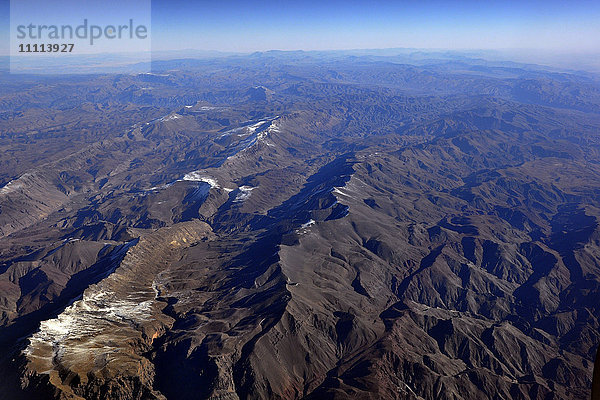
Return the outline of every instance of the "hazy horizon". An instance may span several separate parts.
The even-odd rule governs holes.
[[[600,70],[600,2],[582,0],[566,3],[558,1],[493,1],[484,3],[473,1],[452,2],[437,0],[424,4],[412,2],[367,2],[363,0],[348,1],[268,2],[227,0],[219,3],[154,0],[151,4],[151,39],[153,52],[181,51],[185,50],[248,53],[273,50],[290,51],[338,51],[364,49],[411,49],[427,51],[449,51],[470,52],[492,51],[516,57],[515,61],[545,64],[573,68],[582,63],[585,69]],[[97,3],[90,3],[89,19],[100,23],[117,22],[132,13],[131,2],[110,0],[99,7]],[[31,20],[46,24],[56,24],[69,18],[62,7],[53,6],[53,10],[48,11],[40,0],[40,12],[31,7]],[[0,55],[8,55],[10,34],[9,19],[10,1],[0,0]],[[98,53],[110,53],[110,40],[92,49]],[[80,13],[72,16],[72,23],[80,21]]]
[[[302,52],[308,55],[334,53],[359,56],[372,56],[396,59],[403,56],[402,63],[415,63],[429,61],[458,60],[462,58],[492,63],[511,63],[535,65],[540,67],[568,71],[581,71],[600,75],[600,52],[578,53],[562,53],[533,49],[467,49],[421,48],[369,48],[316,50],[310,49],[294,49],[290,50],[272,49],[261,51],[248,51],[230,52],[212,49],[186,48],[188,49],[152,50],[151,55],[151,61],[162,61],[180,59],[203,59],[250,56],[254,54],[275,52],[288,53]],[[68,58],[70,67],[86,66],[92,69],[101,67],[116,68],[126,67],[138,63],[133,52],[108,52],[95,54],[68,55],[40,57],[36,62],[37,68],[62,65]],[[0,54],[0,58],[9,59],[9,54]],[[19,57],[13,57],[13,62],[18,63]],[[83,69],[80,73],[87,73]]]

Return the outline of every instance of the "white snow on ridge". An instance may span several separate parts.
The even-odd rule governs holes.
[[[281,131],[280,127],[275,124],[274,122],[268,129],[269,132],[279,132]]]
[[[347,197],[353,198],[354,197],[342,191],[341,188],[335,187],[334,187],[332,191],[333,193]]]
[[[4,186],[0,189],[0,195],[2,194],[6,194],[17,191],[18,190],[23,188],[24,186],[25,180],[29,178],[34,176],[34,174],[32,173],[25,173],[18,178],[9,182]]]
[[[266,122],[268,122],[268,120],[262,120],[252,125],[247,127],[248,131],[251,133],[253,133]]]
[[[160,186],[155,186],[146,190],[147,191],[157,191],[168,188],[168,187],[172,186],[172,183],[167,183],[169,184],[158,185]]]
[[[40,373],[48,373],[53,370],[56,363],[65,360],[72,362],[87,361],[102,354],[114,356],[122,350],[122,344],[116,334],[124,329],[138,330],[141,323],[151,320],[156,298],[154,287],[137,286],[123,295],[114,291],[114,283],[122,279],[116,271],[117,267],[127,269],[140,261],[136,255],[129,253],[121,262],[103,274],[99,283],[89,286],[80,298],[67,307],[56,317],[40,322],[39,330],[29,337],[29,343],[23,353],[30,358],[36,359],[48,368]],[[111,259],[115,261],[123,256],[138,240],[123,245],[116,253],[111,255]]]
[[[142,321],[150,318],[153,300],[149,300],[140,302],[134,298],[123,300],[117,300],[115,293],[101,290],[91,293],[85,293],[82,299],[75,302],[54,318],[40,322],[39,330],[29,338],[30,343],[23,353],[27,355],[32,355],[35,349],[49,344],[53,346],[55,356],[60,356],[67,348],[71,352],[76,352],[78,345],[65,346],[65,341],[81,342],[80,346],[89,352],[89,348],[86,347],[86,339],[93,337],[112,324],[131,324],[131,321]]]
[[[173,114],[160,118],[159,121],[163,121],[163,122],[177,119],[182,118],[182,116],[175,113],[176,114]]]
[[[303,224],[301,226],[302,229],[307,228],[315,224],[317,222],[313,219],[310,219],[310,220]]]
[[[298,234],[305,234],[309,232],[308,228],[309,228],[315,224],[317,222],[313,219],[310,219],[305,223],[300,226],[301,227],[297,229],[294,231]]]
[[[231,129],[227,131],[226,131],[219,136],[219,138],[222,138],[230,135],[233,133],[235,133],[241,131],[245,129],[245,127],[239,127],[237,128]]]
[[[216,179],[213,178],[204,174],[200,171],[193,171],[184,175],[183,178],[177,180],[173,182],[156,186],[143,190],[140,195],[144,196],[151,192],[157,192],[170,187],[177,182],[189,181],[192,182],[203,182],[208,184],[212,188],[220,188],[220,187]],[[230,192],[234,189],[229,189]],[[208,190],[205,191],[208,193]]]
[[[270,133],[275,132],[279,132],[279,128],[274,123],[275,120],[280,117],[276,117],[260,121],[248,126],[233,129],[224,133],[221,137],[226,136],[242,129],[246,130],[244,134],[238,134],[238,137],[244,137],[244,139],[232,146],[235,152],[226,159],[234,159],[239,154],[252,147],[259,142],[265,143],[267,146],[274,147],[275,145],[266,140]]]
[[[20,188],[21,186],[20,184],[13,180],[13,181],[8,182],[4,187],[0,188],[0,194],[6,194],[14,191]]]
[[[276,122],[272,122],[270,126],[264,131],[259,133],[257,137],[257,140],[262,142],[271,147],[275,147],[275,144],[268,142],[270,141],[264,140],[270,135],[268,134],[274,133],[281,132],[281,128],[274,123]]]
[[[239,189],[239,193],[238,193],[233,201],[233,203],[237,203],[242,202],[246,200],[250,197],[251,193],[251,191],[257,188],[258,187],[245,186],[245,185],[238,188]]]
[[[173,120],[177,119],[182,118],[182,116],[176,113],[172,113],[159,118],[157,118],[155,119],[145,123],[144,125],[148,125],[157,123],[158,122],[164,122]]]
[[[204,182],[208,183],[211,187],[212,188],[219,188],[218,181],[215,179],[211,177],[201,173],[201,171],[195,171],[185,174],[181,181],[187,181]]]
[[[252,134],[260,127],[265,123],[270,121],[267,120],[262,120],[258,122],[251,125],[247,125],[231,129],[225,132],[218,137],[222,138],[230,135],[234,133],[240,132],[244,131],[243,132],[236,135],[239,137],[244,137],[248,136]]]

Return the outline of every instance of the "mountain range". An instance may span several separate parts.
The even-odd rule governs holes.
[[[478,59],[429,59],[411,64],[383,55],[271,52],[215,58],[155,61],[151,73],[40,76],[0,74],[0,365],[3,372],[0,399],[582,399],[590,396],[600,328],[600,76],[515,63],[487,63]]]

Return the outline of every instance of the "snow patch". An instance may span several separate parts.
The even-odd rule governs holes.
[[[341,188],[335,187],[334,187],[332,191],[333,193],[347,197],[352,198],[354,197],[342,191]]]
[[[202,173],[201,171],[194,171],[184,175],[184,177],[179,181],[187,181],[204,182],[208,183],[211,187],[212,188],[219,188],[218,181],[215,179]]]
[[[301,226],[302,229],[307,228],[315,224],[316,222],[315,220],[311,219],[310,220],[303,224]]]
[[[271,132],[276,132],[280,129],[274,125],[274,121],[279,117],[277,116],[272,118],[259,121],[251,125],[230,130],[220,136],[223,137],[244,129],[244,133],[238,134],[238,137],[242,137],[245,138],[231,147],[230,150],[233,154],[227,157],[227,160],[234,158],[240,153],[254,146],[256,143],[261,142],[266,144],[271,147],[275,146],[274,144],[270,143],[266,140]]]
[[[164,122],[173,120],[177,119],[182,118],[182,116],[175,113],[176,114],[173,114],[160,118],[159,121],[163,121]]]
[[[14,180],[12,180],[0,189],[0,194],[6,194],[17,191],[18,190],[23,188],[24,186],[23,184],[26,179],[35,176],[31,173],[26,173]]]
[[[168,187],[172,186],[172,183],[167,183],[169,184],[158,185],[160,186],[155,186],[146,190],[147,192],[158,191],[168,188]]]
[[[232,129],[226,131],[219,136],[219,138],[222,138],[230,135],[237,132],[241,131],[245,129],[245,127],[240,127]],[[240,136],[242,135],[237,135]],[[246,136],[248,135],[243,135]]]
[[[0,194],[6,194],[17,190],[23,186],[15,181],[9,181],[4,187],[0,188]]]
[[[300,235],[308,233],[310,227],[314,225],[317,222],[313,219],[311,219],[301,225],[300,228],[296,229],[295,232],[296,234],[300,234]]]
[[[44,345],[52,345],[55,357],[59,358],[67,350],[74,352],[80,349],[73,348],[80,346],[85,350],[90,351],[86,344],[86,340],[100,332],[109,324],[124,324],[129,325],[134,321],[138,322],[150,319],[153,300],[139,302],[134,299],[118,300],[116,294],[108,291],[101,290],[93,293],[85,293],[83,299],[75,302],[55,318],[41,322],[39,330],[29,338],[29,344],[24,353],[29,356],[33,354],[36,348],[40,348]],[[81,345],[66,346],[66,340],[70,342],[81,342]]]
[[[250,197],[251,193],[251,191],[257,188],[258,187],[253,187],[244,185],[238,188],[239,192],[233,201],[233,203],[237,203],[242,202],[246,200]]]

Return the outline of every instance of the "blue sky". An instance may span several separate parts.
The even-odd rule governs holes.
[[[538,49],[554,52],[591,52],[600,53],[600,1],[382,1],[349,0],[345,1],[234,1],[152,0],[152,44],[154,50],[173,50],[192,49],[249,52],[274,49],[287,50],[311,50],[406,47],[413,48],[457,49]],[[94,17],[106,19],[122,17],[127,0],[104,6],[101,16],[94,11]],[[8,35],[8,0],[0,0],[0,36],[5,47]],[[61,6],[61,1],[39,0],[64,14],[69,12]]]
[[[339,1],[232,1],[196,2],[176,0],[171,2],[153,2],[153,48],[163,50],[170,48],[188,48],[245,51],[276,49],[289,50],[377,48],[401,47],[467,49],[498,48],[537,48],[553,50],[600,51],[600,1],[360,1],[353,0]]]

